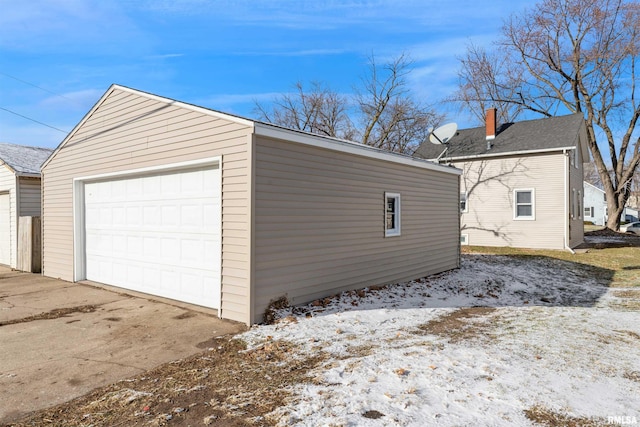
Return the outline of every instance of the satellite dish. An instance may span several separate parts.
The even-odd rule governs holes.
[[[432,131],[429,136],[430,143],[441,145],[439,144],[445,144],[456,134],[457,130],[457,123],[448,123]]]

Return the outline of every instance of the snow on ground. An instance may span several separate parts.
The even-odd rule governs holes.
[[[333,299],[326,305],[280,310],[282,320],[274,325],[256,326],[241,336],[254,348],[272,340],[285,340],[295,343],[308,355],[321,350],[331,356],[323,367],[316,372],[318,381],[294,387],[295,398],[276,413],[281,425],[394,426],[532,426],[523,411],[537,405],[576,417],[605,420],[612,416],[640,417],[640,323],[637,311],[622,311],[614,309],[617,298],[606,286],[606,277],[593,268],[577,268],[575,264],[549,259],[466,255],[460,269],[429,278],[360,293],[348,291]],[[470,312],[457,322],[449,320],[466,310]],[[473,306],[494,307],[482,310],[460,308]]]

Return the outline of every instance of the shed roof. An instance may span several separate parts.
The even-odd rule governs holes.
[[[503,124],[498,127],[495,138],[491,142],[491,147],[487,145],[485,126],[481,127],[459,130],[448,142],[447,158],[470,158],[480,156],[490,156],[509,155],[515,153],[549,151],[571,148],[579,144],[579,137],[584,121],[583,114],[575,114]],[[437,158],[444,150],[444,146],[425,142],[413,153],[417,157],[431,159]]]
[[[40,167],[53,151],[52,149],[40,147],[25,146],[7,143],[0,143],[0,161],[4,162],[15,173],[19,175],[40,175]]]

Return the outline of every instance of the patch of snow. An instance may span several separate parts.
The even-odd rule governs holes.
[[[280,310],[280,317],[293,316],[295,322],[284,319],[273,325],[256,326],[241,336],[253,348],[272,340],[285,340],[295,343],[308,355],[321,350],[333,357],[315,373],[321,380],[319,384],[305,384],[294,387],[295,397],[276,413],[282,425],[421,426],[474,426],[479,424],[496,426],[533,425],[522,411],[538,405],[577,417],[639,416],[640,403],[639,383],[629,375],[640,370],[640,326],[637,312],[615,310],[608,304],[615,299],[595,271],[566,262],[549,259],[466,255],[460,269],[428,278],[365,292],[363,297],[354,292],[343,293],[324,306]],[[458,341],[421,331],[419,327],[464,307],[496,307],[482,316],[466,320],[482,326],[478,334]],[[363,416],[372,413],[381,418]]]

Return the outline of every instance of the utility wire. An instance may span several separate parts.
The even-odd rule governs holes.
[[[39,121],[23,115],[8,109],[1,107],[0,106],[0,110],[2,110],[6,111],[10,113],[26,119],[58,131],[63,133],[68,134],[69,132],[55,127]]]
[[[10,78],[20,82],[27,85],[37,88],[51,94],[65,99],[77,104],[77,101],[68,97],[65,96],[44,88],[11,75],[5,73],[0,71],[0,75],[2,75]]]

